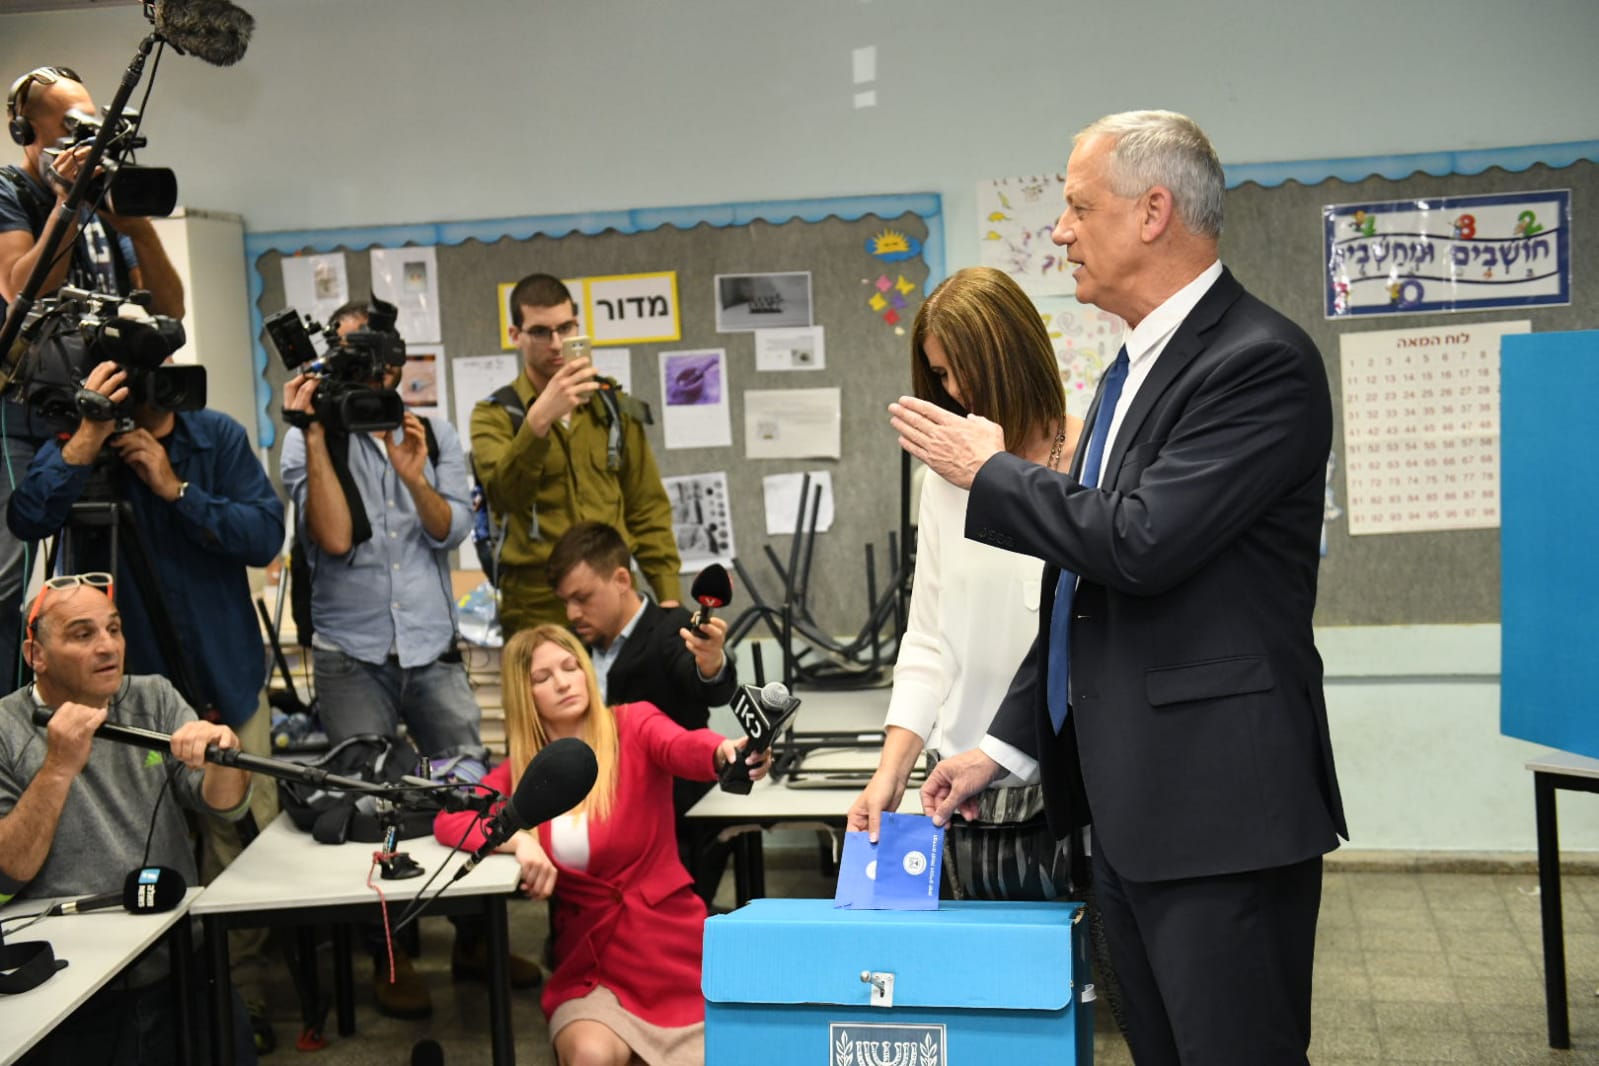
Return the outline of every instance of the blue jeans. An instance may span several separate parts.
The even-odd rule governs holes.
[[[332,744],[362,733],[396,734],[401,721],[422,753],[434,757],[450,756],[463,748],[480,746],[480,711],[469,686],[463,663],[438,660],[425,666],[403,668],[392,658],[380,664],[365,663],[336,650],[312,649],[317,702],[321,722]]]

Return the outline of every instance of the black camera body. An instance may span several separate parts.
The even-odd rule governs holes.
[[[32,366],[22,392],[30,411],[63,431],[72,431],[79,418],[131,424],[132,409],[142,404],[166,411],[200,410],[206,403],[206,377],[204,367],[161,365],[187,341],[182,321],[147,312],[149,293],[138,292],[127,298],[64,286],[55,296],[40,302],[30,313],[21,335],[32,344]],[[106,360],[115,362],[127,376],[128,400],[114,405],[107,398],[82,387],[93,367]]]
[[[85,203],[98,204],[103,200],[107,209],[118,215],[146,217],[170,215],[177,202],[177,184],[175,174],[170,168],[141,166],[124,160],[124,156],[146,145],[147,139],[137,135],[139,113],[128,108],[119,121],[100,164],[100,172],[91,180],[85,195]],[[41,165],[49,167],[60,152],[91,141],[99,136],[104,123],[98,116],[74,108],[67,113],[64,122],[67,132],[54,146],[44,151]]]
[[[405,365],[405,345],[395,328],[397,307],[373,296],[366,311],[369,320],[364,328],[340,336],[335,325],[324,327],[303,318],[294,308],[286,308],[265,318],[265,332],[288,370],[321,376],[313,401],[314,414],[285,411],[285,420],[302,428],[313,419],[332,432],[371,432],[397,428],[403,424],[405,406],[397,389],[381,384],[390,372]],[[328,348],[319,355],[312,334],[322,335]]]

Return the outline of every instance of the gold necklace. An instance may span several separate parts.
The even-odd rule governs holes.
[[[1062,420],[1061,427],[1054,440],[1049,456],[1048,467],[1052,470],[1056,470],[1062,455],[1066,431],[1064,419]]]

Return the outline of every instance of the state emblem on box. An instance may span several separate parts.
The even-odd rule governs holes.
[[[831,900],[764,900],[706,921],[702,986],[706,999],[706,1061],[709,1066],[736,1066],[757,1060],[765,1066],[971,1066],[1039,1062],[1069,1066],[1092,1063],[1092,998],[1082,906],[1074,903],[957,902],[940,904],[937,910],[899,911],[838,909]]]

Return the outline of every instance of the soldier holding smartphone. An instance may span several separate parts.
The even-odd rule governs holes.
[[[473,461],[490,509],[504,525],[503,543],[497,546],[501,625],[505,636],[540,623],[565,624],[565,608],[549,584],[545,570],[552,546],[574,523],[587,520],[607,523],[622,533],[636,562],[660,601],[680,600],[679,557],[672,529],[671,507],[643,427],[650,421],[649,407],[620,391],[615,382],[600,376],[591,364],[571,293],[559,278],[535,273],[521,280],[509,296],[510,340],[522,356],[522,374],[473,409],[471,428]]]

